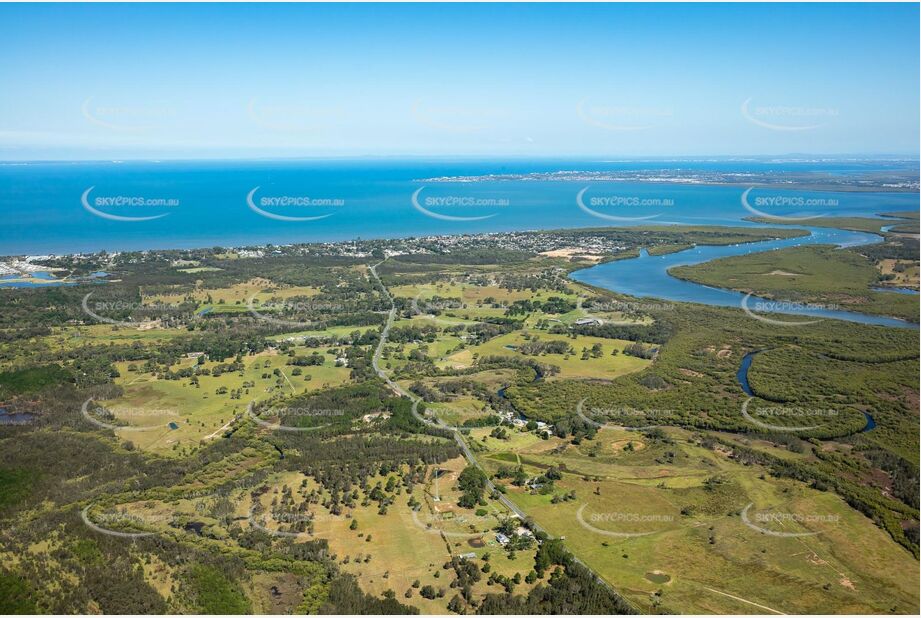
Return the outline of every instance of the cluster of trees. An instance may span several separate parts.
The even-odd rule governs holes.
[[[615,615],[636,613],[633,607],[579,563],[565,549],[561,541],[549,538],[541,532],[536,534],[541,541],[535,557],[535,576],[541,579],[548,570],[553,569],[547,584],[538,584],[526,595],[517,595],[507,592],[503,594],[488,594],[476,609],[478,615],[502,614],[546,614],[561,615],[584,614],[604,614]]]
[[[624,325],[609,322],[599,325],[556,325],[551,328],[551,333],[560,334],[567,334],[574,333],[580,335],[612,339],[628,340],[636,342],[665,343],[674,333],[674,326],[662,319],[658,319],[650,324]]]
[[[488,479],[484,472],[477,466],[470,465],[465,468],[458,477],[458,487],[463,492],[458,501],[459,505],[465,508],[472,508],[476,506],[485,504],[483,495],[487,485]]]
[[[559,340],[547,341],[542,341],[538,339],[534,339],[520,345],[518,349],[522,354],[537,356],[543,354],[573,354],[575,353],[571,346],[568,342]]]

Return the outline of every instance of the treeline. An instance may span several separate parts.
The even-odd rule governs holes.
[[[538,577],[542,577],[544,572],[556,566],[551,574],[547,585],[538,584],[527,595],[501,594],[487,594],[477,609],[478,615],[507,614],[530,615],[538,614],[555,615],[620,615],[637,613],[631,605],[609,587],[601,582],[586,568],[579,563],[564,548],[561,541],[547,538],[543,533],[536,533],[541,542],[535,557],[535,571]]]
[[[669,340],[674,333],[674,327],[664,320],[657,320],[650,324],[625,325],[609,323],[598,325],[575,325],[570,326],[556,325],[549,332],[556,334],[566,334],[575,333],[580,335],[612,339],[618,339],[639,342],[645,342],[663,344]]]

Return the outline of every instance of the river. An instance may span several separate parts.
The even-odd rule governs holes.
[[[571,273],[571,278],[577,281],[639,298],[650,297],[667,301],[700,303],[714,306],[741,307],[746,295],[733,290],[712,287],[675,278],[667,272],[674,266],[693,265],[720,258],[774,250],[810,244],[832,244],[841,247],[851,247],[880,242],[880,235],[830,228],[805,228],[811,232],[809,236],[721,246],[698,246],[662,256],[651,256],[643,249],[638,257],[604,263]],[[903,328],[918,328],[918,325],[894,318],[828,308],[807,307],[751,296],[747,301],[749,306],[755,307],[760,303],[767,303],[772,312],[821,318],[837,319],[861,323]]]

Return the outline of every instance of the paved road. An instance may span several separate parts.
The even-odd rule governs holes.
[[[396,315],[396,308],[393,298],[386,287],[382,282],[376,270],[383,261],[369,267],[371,273],[390,303],[391,308],[379,342],[372,357],[372,365],[377,374],[396,394],[409,398],[412,402],[411,412],[416,419],[425,424],[434,427],[451,431],[459,447],[470,464],[484,470],[465,441],[460,431],[443,423],[440,419],[432,420],[421,415],[418,410],[418,405],[422,401],[420,397],[404,389],[389,377],[387,373],[380,368],[379,361],[388,336]],[[523,520],[527,517],[526,513],[522,510],[504,494],[497,492],[496,487],[487,476],[487,488],[490,493],[497,493],[501,503]],[[593,574],[597,581],[639,613],[635,606],[616,591],[613,586],[582,561],[570,552],[574,561]],[[553,536],[530,519],[531,527],[536,531],[544,532],[549,537]]]

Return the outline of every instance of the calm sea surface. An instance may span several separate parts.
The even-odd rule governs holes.
[[[558,170],[623,171],[663,168],[732,172],[773,172],[818,170],[839,175],[867,169],[863,163],[670,162],[524,161],[361,161],[164,162],[0,164],[0,255],[251,245],[501,231],[627,225],[642,223],[741,224],[751,213],[741,206],[745,187],[670,185],[639,183],[518,181],[462,183],[422,183],[420,179],[443,176],[466,176],[499,173],[553,172]],[[918,194],[802,192],[766,189],[753,191],[747,200],[756,205],[756,198],[790,197],[791,203],[759,208],[776,215],[818,214],[859,215],[918,208]],[[640,221],[603,219],[579,208],[576,195],[587,186],[582,202],[598,213],[626,218],[653,217]],[[833,206],[801,205],[812,199],[837,201]],[[311,217],[308,222],[287,219]]]

